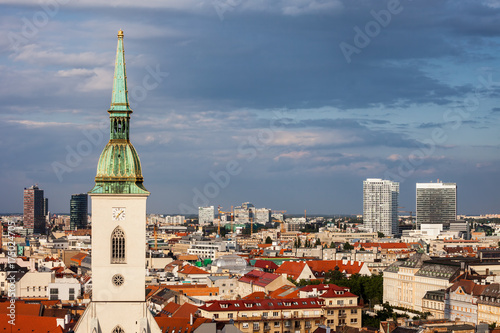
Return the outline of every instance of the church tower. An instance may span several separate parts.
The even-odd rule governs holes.
[[[110,119],[110,140],[100,155],[94,187],[89,193],[92,201],[92,300],[75,328],[75,332],[109,333],[140,333],[161,332],[145,303],[146,201],[150,193],[144,187],[139,157],[129,138],[131,109],[129,104],[128,97],[123,39],[123,31],[119,30],[111,106],[108,111]]]

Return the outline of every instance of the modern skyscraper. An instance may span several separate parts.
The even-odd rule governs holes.
[[[85,192],[81,194],[72,194],[70,201],[70,229],[73,230],[82,229],[86,229],[88,225],[88,196]]]
[[[37,185],[34,185],[28,188],[24,188],[24,198],[23,202],[24,206],[23,219],[24,226],[28,231],[29,234],[34,233],[41,234],[45,234],[45,226],[44,203],[44,190],[39,189]]]
[[[108,111],[110,119],[110,139],[99,158],[94,188],[89,192],[92,202],[92,299],[75,328],[75,332],[99,332],[126,333],[130,332],[161,333],[145,301],[145,279],[146,255],[145,251],[146,237],[146,201],[150,193],[144,187],[139,156],[129,139],[130,121],[131,110],[128,99],[123,41],[123,30],[118,32],[118,41],[111,107]]]
[[[443,183],[438,181],[437,183],[416,183],[416,202],[417,228],[420,229],[421,224],[441,224],[457,220],[456,219],[456,193],[457,187],[456,183]]]
[[[206,225],[210,223],[213,223],[214,219],[214,206],[209,206],[207,207],[199,207],[198,221],[199,225]]]
[[[365,227],[370,229],[374,232],[381,232],[385,235],[398,234],[398,205],[399,183],[388,180],[369,178],[363,182],[363,223]]]

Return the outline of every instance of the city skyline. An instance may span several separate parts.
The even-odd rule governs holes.
[[[172,1],[167,4],[149,1],[116,3],[52,1],[42,4],[29,0],[2,2],[0,51],[0,91],[2,132],[0,142],[2,152],[0,213],[22,213],[22,189],[38,182],[51,204],[51,212],[68,212],[70,194],[90,191],[98,157],[107,141],[109,97],[114,61],[113,38],[119,28],[127,34],[129,90],[135,122],[130,136],[141,157],[145,185],[152,194],[148,206],[148,213],[197,213],[198,206],[229,206],[243,202],[299,214],[307,208],[308,214],[358,214],[362,212],[363,179],[382,178],[400,183],[399,203],[408,211],[415,209],[415,184],[439,179],[459,184],[461,194],[457,199],[457,214],[497,213],[499,172],[497,123],[499,119],[498,22],[500,10],[492,1],[431,2],[285,1],[266,3],[238,1]]]

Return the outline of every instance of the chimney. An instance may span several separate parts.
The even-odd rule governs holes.
[[[190,317],[190,326],[194,325],[193,324],[193,315],[191,312]]]

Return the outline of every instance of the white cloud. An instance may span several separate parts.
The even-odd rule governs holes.
[[[62,65],[74,67],[84,67],[100,65],[107,65],[111,62],[109,58],[93,52],[71,53],[66,53],[59,50],[49,50],[41,48],[38,44],[28,44],[19,49],[19,53],[15,54],[12,56],[15,61],[23,61],[31,64],[44,65]]]
[[[39,121],[23,120],[8,120],[9,123],[20,124],[26,126],[24,127],[33,128],[54,127],[73,125],[75,124],[64,122],[43,122]]]
[[[80,68],[73,68],[75,69],[65,70],[59,70],[56,74],[56,76],[63,77],[88,77],[96,75],[95,70],[86,69]]]

